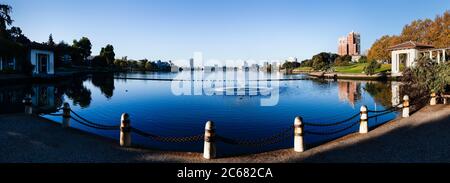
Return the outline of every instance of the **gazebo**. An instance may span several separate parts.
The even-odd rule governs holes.
[[[391,47],[387,50],[391,50],[391,62],[392,60],[391,70],[392,74],[400,74],[400,65],[404,65],[405,67],[409,67],[414,66],[416,59],[422,56],[429,56],[430,59],[438,63],[447,61],[446,51],[450,48],[450,47],[444,48],[436,48],[431,45],[420,43],[412,41],[408,41]]]

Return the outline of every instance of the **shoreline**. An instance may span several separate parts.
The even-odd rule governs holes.
[[[401,77],[399,76],[393,76],[389,74],[377,73],[378,74],[368,75],[364,74],[348,73],[327,72],[308,72],[304,74],[306,74],[309,76],[318,78],[337,79],[341,79],[360,80],[397,80]]]
[[[4,148],[0,149],[1,156],[0,162],[128,162],[169,162],[192,163],[252,163],[266,163],[283,162],[287,163],[298,162],[389,162],[394,161],[388,156],[380,157],[380,155],[368,156],[362,161],[359,156],[355,157],[350,154],[343,154],[339,152],[347,150],[355,154],[364,153],[371,153],[366,149],[377,149],[381,148],[399,150],[397,146],[406,144],[401,139],[397,139],[393,142],[403,143],[392,145],[393,141],[379,141],[375,139],[394,134],[395,138],[406,138],[406,142],[414,140],[413,136],[402,134],[391,133],[403,128],[408,129],[421,125],[430,125],[439,120],[446,122],[450,121],[450,105],[438,105],[434,106],[426,106],[407,118],[397,118],[373,129],[367,134],[353,133],[323,144],[309,148],[305,152],[299,153],[294,152],[292,148],[277,150],[254,154],[240,155],[229,157],[220,157],[210,160],[202,159],[202,153],[196,152],[186,152],[164,151],[136,146],[129,148],[123,148],[118,145],[118,141],[72,128],[66,129],[62,128],[60,124],[38,116],[32,116],[21,114],[0,115],[0,125],[1,129],[0,142]],[[431,153],[450,152],[449,146],[438,146],[445,148],[440,150],[435,147]],[[420,157],[417,162],[434,162],[426,158],[436,158],[432,156],[428,157]],[[412,145],[410,150],[421,150],[420,146],[428,144]],[[369,141],[376,145],[365,145],[366,150],[358,145]],[[450,157],[441,157],[437,155],[440,161],[450,162]],[[449,129],[450,124],[446,123],[437,123]],[[422,131],[410,131],[412,135]],[[433,135],[446,135],[438,132]],[[401,158],[395,161],[403,162]],[[391,143],[391,146],[382,143]],[[441,131],[445,128],[439,127]],[[369,159],[375,157],[379,159]]]

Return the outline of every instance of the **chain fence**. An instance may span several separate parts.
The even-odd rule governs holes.
[[[272,136],[260,139],[235,139],[224,137],[225,136],[216,135],[216,139],[223,142],[227,144],[237,145],[248,146],[262,146],[279,143],[289,137],[293,137],[293,126],[289,126],[291,127],[284,129],[280,132],[273,135]]]
[[[115,130],[120,128],[120,125],[105,125],[97,123],[95,123],[82,117],[71,109],[70,108],[71,114],[73,114],[80,119],[76,119],[74,116],[71,116],[71,118],[80,123],[86,126],[88,126],[99,129],[108,129]],[[83,122],[80,122],[81,121]]]
[[[311,126],[336,126],[347,122],[350,121],[356,117],[360,115],[360,113],[355,113],[355,114],[348,118],[337,122],[329,123],[315,123],[307,122],[303,122],[304,125]]]
[[[329,135],[338,134],[353,128],[360,122],[359,118],[355,120],[360,115],[360,111],[343,120],[335,122],[329,123],[303,122],[304,126],[303,130],[304,134],[317,135]],[[228,144],[246,146],[262,146],[279,143],[294,136],[293,129],[294,131],[294,126],[292,125],[271,136],[258,139],[241,139],[225,137],[219,134],[215,134],[215,140]],[[204,134],[179,137],[173,137],[161,136],[147,132],[141,130],[130,126],[130,131],[138,135],[155,141],[173,143],[180,143],[199,142],[204,140]],[[106,125],[94,122],[83,117],[74,111],[70,109],[70,119],[72,119],[80,124],[91,128],[103,130],[117,130],[121,129],[120,125]],[[404,106],[401,104],[382,110],[367,110],[368,113],[374,113],[377,115],[368,116],[368,119],[370,119],[389,114]],[[422,104],[427,95],[410,103],[410,106]],[[63,116],[63,113],[41,113],[45,115],[56,116]],[[322,128],[325,127],[341,127],[345,124],[343,128],[328,130],[330,128]],[[57,111],[59,111],[64,108],[58,108]],[[320,130],[313,128],[318,126]],[[314,127],[311,129],[308,127]]]
[[[204,139],[204,135],[203,134],[191,136],[179,137],[164,137],[153,134],[148,133],[143,131],[136,128],[131,127],[131,131],[141,136],[149,138],[153,140],[159,141],[162,142],[179,143],[192,142],[196,142],[201,141]]]

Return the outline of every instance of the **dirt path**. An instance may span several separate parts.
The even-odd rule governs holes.
[[[233,157],[224,157],[208,161],[203,159],[201,153],[167,152],[147,149],[131,148],[120,148],[116,141],[89,134],[73,129],[64,129],[58,124],[39,117],[20,114],[14,115],[0,115],[0,162],[324,162],[450,162],[450,104],[424,107],[409,118],[400,119],[392,121],[375,129],[364,135],[356,134],[351,134],[344,137],[317,147],[311,148],[302,153],[296,153],[291,149],[286,149],[257,154]]]

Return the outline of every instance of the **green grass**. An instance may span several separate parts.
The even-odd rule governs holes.
[[[315,70],[311,67],[297,67],[299,68],[295,68],[294,71],[308,72],[313,71]]]
[[[368,63],[358,63],[354,64],[346,66],[335,66],[334,68],[336,72],[341,73],[363,73],[363,71],[366,65],[368,65]],[[380,68],[376,69],[375,73],[385,72],[391,70],[391,65],[389,64],[382,64]]]

